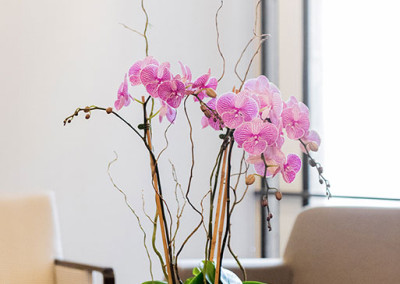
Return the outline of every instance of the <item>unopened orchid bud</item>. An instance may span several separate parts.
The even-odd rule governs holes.
[[[255,182],[255,178],[254,174],[251,174],[247,176],[245,180],[246,185],[251,185]]]
[[[271,213],[269,213],[269,218],[272,219],[273,218],[273,214]]]
[[[268,200],[267,199],[263,199],[261,202],[261,204],[263,207],[267,207],[268,205]]]
[[[214,89],[210,88],[207,88],[206,91],[207,96],[211,97],[212,98],[216,98],[217,96],[217,94]]]
[[[112,113],[113,109],[110,107],[109,106],[106,110],[107,115],[108,114]]]
[[[322,174],[323,172],[323,167],[321,166],[320,165],[317,169],[319,174]]]
[[[84,109],[85,114],[86,113],[90,111],[89,105],[88,107],[87,105]]]
[[[201,104],[200,108],[204,114],[207,118],[211,118],[212,116],[212,114],[210,110],[205,104]]]
[[[317,152],[319,148],[318,144],[314,142],[311,142],[307,144],[307,147],[312,151]]]
[[[316,165],[316,164],[315,160],[311,159],[309,160],[309,164],[311,167],[315,167]]]
[[[90,118],[90,114],[88,114],[90,113],[86,114],[85,118],[88,119]]]
[[[275,192],[275,196],[278,201],[280,201],[282,198],[282,193],[280,191],[276,191],[278,192]]]

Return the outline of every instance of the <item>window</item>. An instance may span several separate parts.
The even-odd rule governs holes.
[[[397,183],[400,171],[399,116],[400,89],[399,85],[400,65],[400,40],[398,36],[400,2],[391,0],[374,1],[358,0],[309,0],[308,5],[308,30],[309,46],[308,53],[309,79],[309,101],[313,126],[318,129],[323,129],[321,151],[318,158],[323,161],[325,173],[331,182],[333,195],[400,199],[400,192]],[[310,191],[315,194],[317,188],[320,194],[318,178],[311,173],[310,180]]]

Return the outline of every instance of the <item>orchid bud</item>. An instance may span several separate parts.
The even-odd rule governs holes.
[[[315,142],[311,142],[307,144],[308,148],[312,151],[317,152],[319,148],[318,144],[315,143]]]
[[[86,113],[90,111],[89,105],[88,107],[87,105],[84,109],[85,114]]]
[[[212,116],[212,114],[210,110],[208,109],[203,112],[204,114],[207,118],[211,118]]]
[[[323,173],[323,167],[319,166],[321,167],[316,168],[318,169],[318,173],[321,174]]]
[[[312,159],[310,159],[309,162],[309,164],[311,167],[315,167],[316,166],[316,162]]]
[[[217,97],[217,93],[211,88],[207,88],[206,91],[207,96],[212,97],[210,98],[215,98]]]
[[[108,114],[112,113],[113,109],[110,107],[109,106],[106,110],[107,115]]]
[[[90,113],[86,114],[85,118],[88,119],[90,118],[90,114],[88,114]]]
[[[272,219],[273,218],[273,214],[271,213],[269,213],[269,218]]]
[[[261,202],[261,204],[263,207],[267,207],[268,205],[268,200],[267,199],[263,199]]]
[[[255,182],[255,178],[254,174],[250,174],[250,175],[246,177],[245,181],[246,185],[251,185]]]
[[[275,196],[278,201],[280,201],[282,198],[282,193],[280,191],[276,191],[278,192],[275,192]]]

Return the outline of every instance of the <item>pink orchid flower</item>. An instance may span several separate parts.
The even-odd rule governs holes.
[[[159,113],[159,118],[160,124],[165,116],[170,123],[174,123],[176,116],[177,113],[175,109],[171,107],[165,102],[162,100],[160,100],[161,104],[161,107]]]
[[[283,178],[286,183],[291,183],[295,178],[301,167],[301,160],[297,155],[293,154],[289,154],[287,157],[287,162],[284,164],[282,170],[281,168],[281,173]]]
[[[130,101],[132,98],[128,92],[128,88],[127,75],[125,74],[124,80],[121,84],[118,91],[117,95],[117,99],[114,104],[115,108],[118,110],[119,110],[124,106],[128,106],[130,103]]]
[[[280,172],[283,178],[286,183],[290,183],[294,180],[296,175],[299,171],[301,167],[301,159],[297,155],[293,154],[289,154],[286,159],[282,151],[275,147],[268,147],[264,153],[264,157],[267,167],[266,177],[273,177]],[[260,175],[264,176],[266,166],[260,155],[255,156],[251,156],[246,160],[250,163],[254,164],[255,171]]]
[[[140,74],[143,69],[147,66],[151,64],[151,65],[155,65],[158,66],[159,64],[159,62],[151,56],[149,56],[142,60],[138,61],[133,64],[129,70],[128,75],[129,73],[129,79],[132,85],[133,86],[142,84],[141,80],[140,79]]]
[[[265,151],[268,146],[273,145],[276,141],[278,137],[278,130],[276,126],[269,122],[265,122],[259,118],[256,118],[249,122],[246,122],[237,127],[234,133],[234,137],[237,143],[239,148],[242,148],[247,152],[252,155],[258,155]]]
[[[272,146],[268,146],[266,150],[263,152],[264,157],[264,161],[260,155],[251,155],[247,160],[248,164],[253,164],[255,170],[259,175],[264,176],[266,166],[265,165],[266,163],[267,167],[266,177],[273,177],[279,173],[286,160],[285,158],[285,154],[277,147]],[[265,164],[264,162],[265,159]]]
[[[225,126],[221,125],[221,121],[211,112],[211,116],[209,117],[208,117],[204,115],[201,120],[202,128],[209,126],[216,130],[220,130]],[[206,104],[210,109],[215,110],[216,106],[216,98],[213,98]]]
[[[283,104],[279,90],[273,83],[269,82],[268,78],[262,75],[257,78],[251,79],[247,81],[244,85],[244,89],[250,92],[251,95],[256,99],[259,104],[260,110],[260,115],[263,120],[269,119],[273,121],[277,121],[282,113],[283,108]]]
[[[285,141],[283,130],[282,121],[280,118],[279,120],[274,123],[273,121],[273,124],[277,127],[278,131],[278,135],[279,134],[275,144],[275,146],[279,148],[280,150],[283,145]]]
[[[185,94],[185,85],[177,77],[172,80],[161,83],[159,87],[158,88],[158,96],[170,106],[174,108],[178,108]]]
[[[210,78],[211,72],[209,69],[208,73],[201,76],[195,80],[195,81],[192,85],[192,91],[195,92],[199,92],[197,96],[200,100],[203,100],[206,95],[206,91],[204,90],[200,92],[199,91],[203,89],[210,88],[214,90],[216,90],[218,83],[217,79],[213,77]],[[197,101],[197,98],[195,98],[195,101]]]
[[[185,87],[190,84],[191,84],[192,76],[192,74],[190,68],[186,65],[179,61],[180,67],[181,65],[182,75],[182,81],[185,85]]]
[[[235,94],[230,92],[231,93],[226,93],[219,97],[216,104],[216,109],[219,114],[224,122],[225,126],[233,129],[237,127],[244,122],[250,121],[257,116],[258,112],[258,105],[256,101],[252,98],[242,93]]]
[[[306,144],[306,147],[308,151],[314,151],[314,152],[318,151],[318,149],[321,143],[321,139],[319,135],[316,131],[312,130],[310,131],[308,131],[306,135],[304,135],[301,139],[304,144]],[[306,151],[303,145],[301,144],[300,145],[301,149],[305,154],[306,152]]]
[[[287,136],[291,139],[300,139],[308,132],[310,124],[309,119],[309,112],[307,107],[303,103],[299,102],[293,97],[291,97],[288,102],[284,105],[284,109],[282,112],[282,120],[283,126],[287,132]]]
[[[171,80],[170,65],[167,61],[166,63],[163,63],[159,66],[151,64],[147,66],[141,71],[140,75],[140,79],[142,83],[146,88],[147,92],[153,97],[158,97],[158,93],[157,92],[159,87],[161,83]]]

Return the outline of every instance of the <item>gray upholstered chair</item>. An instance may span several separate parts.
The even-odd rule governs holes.
[[[242,264],[246,267],[248,279],[275,284],[387,284],[400,283],[400,208],[333,207],[308,208],[298,216],[290,236],[284,255],[282,259],[242,259]],[[187,259],[180,262],[182,278],[188,276],[191,272],[191,268],[199,262]],[[224,262],[225,267],[232,270],[240,276],[240,272],[231,260]]]
[[[112,269],[79,264],[60,260],[55,260],[55,257],[61,257],[60,243],[57,232],[54,205],[52,194],[47,194],[25,195],[14,195],[0,196],[0,283],[9,284],[87,284],[92,283],[92,272],[97,271],[103,274],[103,284],[114,284],[114,275]]]

